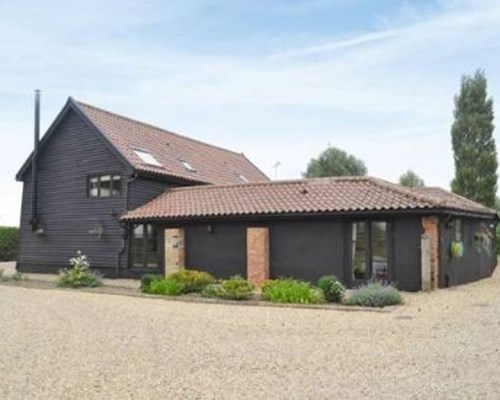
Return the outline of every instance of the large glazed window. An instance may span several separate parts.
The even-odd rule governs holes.
[[[148,224],[141,224],[134,227],[132,231],[131,244],[131,266],[134,268],[154,268],[158,267],[158,239],[157,230],[154,225]]]
[[[89,197],[113,197],[120,196],[122,192],[122,186],[121,175],[114,175],[107,174],[107,175],[95,176],[89,177],[88,189],[88,193]]]
[[[352,224],[352,266],[353,278],[357,280],[368,279],[367,250],[367,241],[366,222],[358,222]]]
[[[384,221],[363,221],[352,223],[351,227],[352,235],[352,256],[351,260],[352,274],[353,281],[360,281],[373,278],[384,280],[388,279],[388,252],[387,223]]]
[[[372,277],[379,279],[386,279],[388,276],[388,266],[387,231],[387,222],[372,222],[371,225],[372,260]]]

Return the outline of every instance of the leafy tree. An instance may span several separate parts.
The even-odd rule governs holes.
[[[318,158],[312,158],[308,164],[306,172],[302,175],[306,177],[349,176],[362,176],[367,174],[367,169],[363,161],[353,156],[338,148],[330,146],[320,154]]]
[[[493,208],[497,210],[497,212],[500,212],[500,198],[497,196],[495,199],[495,203]]]
[[[417,175],[414,171],[410,170],[409,170],[400,176],[399,180],[399,184],[404,186],[411,187],[424,187],[425,185],[424,180]]]
[[[473,77],[463,75],[460,92],[455,98],[454,122],[451,129],[452,143],[454,155],[455,171],[455,176],[451,184],[452,191],[490,207],[495,206],[495,196],[497,188],[497,169],[498,165],[495,141],[493,136],[494,126],[493,122],[494,116],[492,99],[487,97],[487,80],[483,71],[478,70]]]

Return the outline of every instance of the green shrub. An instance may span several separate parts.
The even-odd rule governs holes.
[[[202,290],[201,294],[203,297],[212,298],[222,298],[222,290],[223,292],[222,285],[219,283],[212,283],[214,284],[209,284]]]
[[[74,288],[85,287],[96,287],[102,285],[102,280],[99,275],[90,269],[90,265],[86,256],[79,251],[78,251],[76,256],[70,259],[71,268],[67,269],[61,269],[55,284],[61,287],[70,287]]]
[[[205,297],[212,297],[235,300],[244,300],[248,299],[253,295],[254,287],[250,282],[240,276],[235,276],[223,281],[219,284],[209,284],[203,289],[202,294]]]
[[[154,294],[173,296],[179,295],[183,293],[185,289],[185,285],[179,281],[168,278],[160,278],[151,282],[149,287],[147,293]]]
[[[324,276],[320,278],[318,282],[318,286],[322,291],[326,301],[329,302],[333,302],[337,303],[341,302],[343,298],[345,293],[345,289],[341,282],[339,282],[337,278],[332,275],[327,275],[329,276]]]
[[[398,290],[393,285],[385,285],[379,282],[372,282],[355,289],[345,302],[346,305],[351,305],[371,307],[382,307],[392,305],[402,304],[402,297]]]
[[[18,250],[19,240],[19,228],[13,227],[0,227],[0,261],[12,261],[16,259]]]
[[[200,292],[209,284],[215,283],[217,281],[213,276],[206,272],[188,269],[182,269],[168,275],[167,278],[171,280],[174,280],[184,285],[184,293]]]
[[[11,278],[12,280],[17,281],[26,280],[28,279],[26,275],[24,273],[17,271],[11,276]]]
[[[149,290],[152,283],[155,281],[163,279],[163,276],[158,274],[146,274],[141,277],[140,288],[142,292],[148,293]]]
[[[262,288],[262,295],[265,300],[277,303],[289,303],[312,304],[323,303],[325,300],[321,291],[306,282],[292,279],[278,279],[265,282]]]
[[[234,276],[227,280],[223,281],[221,285],[222,289],[222,297],[224,298],[236,300],[242,300],[249,299],[252,295],[255,289],[254,285],[245,279],[240,276]]]

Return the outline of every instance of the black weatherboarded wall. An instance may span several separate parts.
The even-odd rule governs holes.
[[[73,111],[69,111],[40,153],[38,161],[38,206],[39,218],[45,232],[43,236],[37,236],[32,233],[30,224],[31,212],[31,167],[27,170],[23,178],[24,182],[21,221],[21,249],[18,261],[18,268],[22,271],[54,271],[69,264],[69,259],[78,249],[88,255],[94,268],[116,268],[118,253],[121,249],[123,232],[119,219],[125,208],[125,193],[118,197],[100,198],[91,198],[87,196],[88,175],[112,173],[125,175],[125,167],[107,148],[102,141]],[[100,224],[105,230],[101,238],[92,237],[88,231]]]
[[[335,274],[340,280],[344,281],[344,225],[341,221],[329,220],[305,220],[303,221],[279,221],[269,224],[270,230],[270,270],[271,278],[292,277],[312,282],[316,282],[322,275]]]
[[[391,270],[392,279],[398,288],[408,291],[417,291],[421,290],[421,239],[423,231],[421,217],[409,216],[400,216],[392,219],[393,228],[392,243],[393,255]]]
[[[346,284],[351,285],[350,245],[350,225],[353,220],[348,218],[311,218],[305,219],[294,219],[239,221],[230,222],[210,221],[203,223],[190,223],[178,225],[185,228],[186,242],[186,267],[208,271],[217,277],[225,278],[238,274],[246,277],[246,227],[268,227],[270,238],[270,278],[291,277],[316,283],[321,276],[333,274]],[[385,218],[389,227],[388,232],[389,266],[391,277],[400,289],[412,291],[420,290],[421,285],[420,258],[420,242],[422,232],[421,217],[417,216],[400,217],[400,215]]]
[[[185,226],[186,258],[186,265],[191,268],[201,269],[210,273],[220,278],[227,278],[236,275],[246,276],[246,228],[243,224],[235,223],[216,223],[208,224],[195,224]]]
[[[453,218],[443,219],[440,225],[441,239],[440,270],[439,283],[440,287],[446,287],[471,282],[491,276],[496,264],[495,234],[494,221],[492,220],[469,218],[461,218],[463,226],[462,233],[462,239],[464,247],[464,253],[462,257],[456,258],[451,258],[450,247],[454,236],[453,223]],[[491,236],[491,240],[489,244],[481,239],[480,233],[488,235],[488,231]]]

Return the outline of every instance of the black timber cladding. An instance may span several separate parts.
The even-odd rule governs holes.
[[[70,109],[38,156],[38,201],[39,219],[45,234],[41,236],[34,235],[30,227],[31,168],[25,170],[21,218],[21,248],[18,265],[21,270],[30,270],[47,267],[55,269],[67,266],[70,259],[78,249],[88,255],[93,266],[97,268],[116,268],[118,253],[122,247],[123,230],[119,218],[125,210],[125,193],[118,197],[100,198],[88,198],[88,176],[98,174],[120,174],[125,178],[128,169],[108,149],[101,140],[74,111]],[[88,234],[90,230],[98,225],[104,229],[101,239]]]
[[[464,252],[462,257],[456,258],[451,257],[450,247],[454,237],[453,223],[457,218],[453,216],[448,216],[441,219],[440,226],[440,263],[439,286],[444,287],[453,286],[474,281],[491,276],[496,266],[497,261],[495,239],[495,229],[496,223],[492,220],[482,220],[462,217],[462,240],[464,248]],[[479,233],[489,234],[491,239],[489,246],[481,240]]]
[[[228,278],[235,275],[239,275],[246,277],[247,273],[246,268],[246,227],[238,223],[214,223],[212,224],[195,224],[185,226],[186,256],[186,265],[190,268],[201,269],[210,273],[219,278]]]
[[[350,251],[350,226],[353,221],[360,221],[356,218],[326,218],[265,220],[257,219],[251,220],[227,222],[214,220],[197,223],[192,221],[181,224],[169,225],[161,225],[160,230],[171,227],[184,227],[186,237],[186,267],[204,270],[223,279],[238,274],[246,277],[246,228],[251,227],[268,227],[270,238],[270,278],[291,277],[315,283],[321,276],[333,274],[348,286],[352,286]],[[382,219],[376,217],[367,220],[383,220],[388,222],[388,258],[390,277],[401,290],[417,291],[421,288],[420,252],[422,228],[420,216],[393,216]]]
[[[114,277],[118,275],[118,265],[122,270],[128,268],[128,240],[120,219],[123,213],[154,198],[169,186],[168,182],[141,178],[132,174],[129,166],[111,150],[100,134],[74,109],[67,107],[64,113],[53,126],[49,137],[44,139],[44,145],[39,154],[38,165],[38,206],[40,222],[44,229],[44,236],[33,235],[30,223],[31,215],[31,169],[28,163],[18,177],[24,179],[21,216],[21,245],[17,268],[23,271],[57,272],[59,268],[69,266],[69,259],[79,250],[88,255],[92,267],[102,271],[105,275]],[[122,174],[122,196],[88,198],[88,176],[105,174]],[[89,231],[98,226],[103,227],[103,234],[100,238],[90,235]]]

